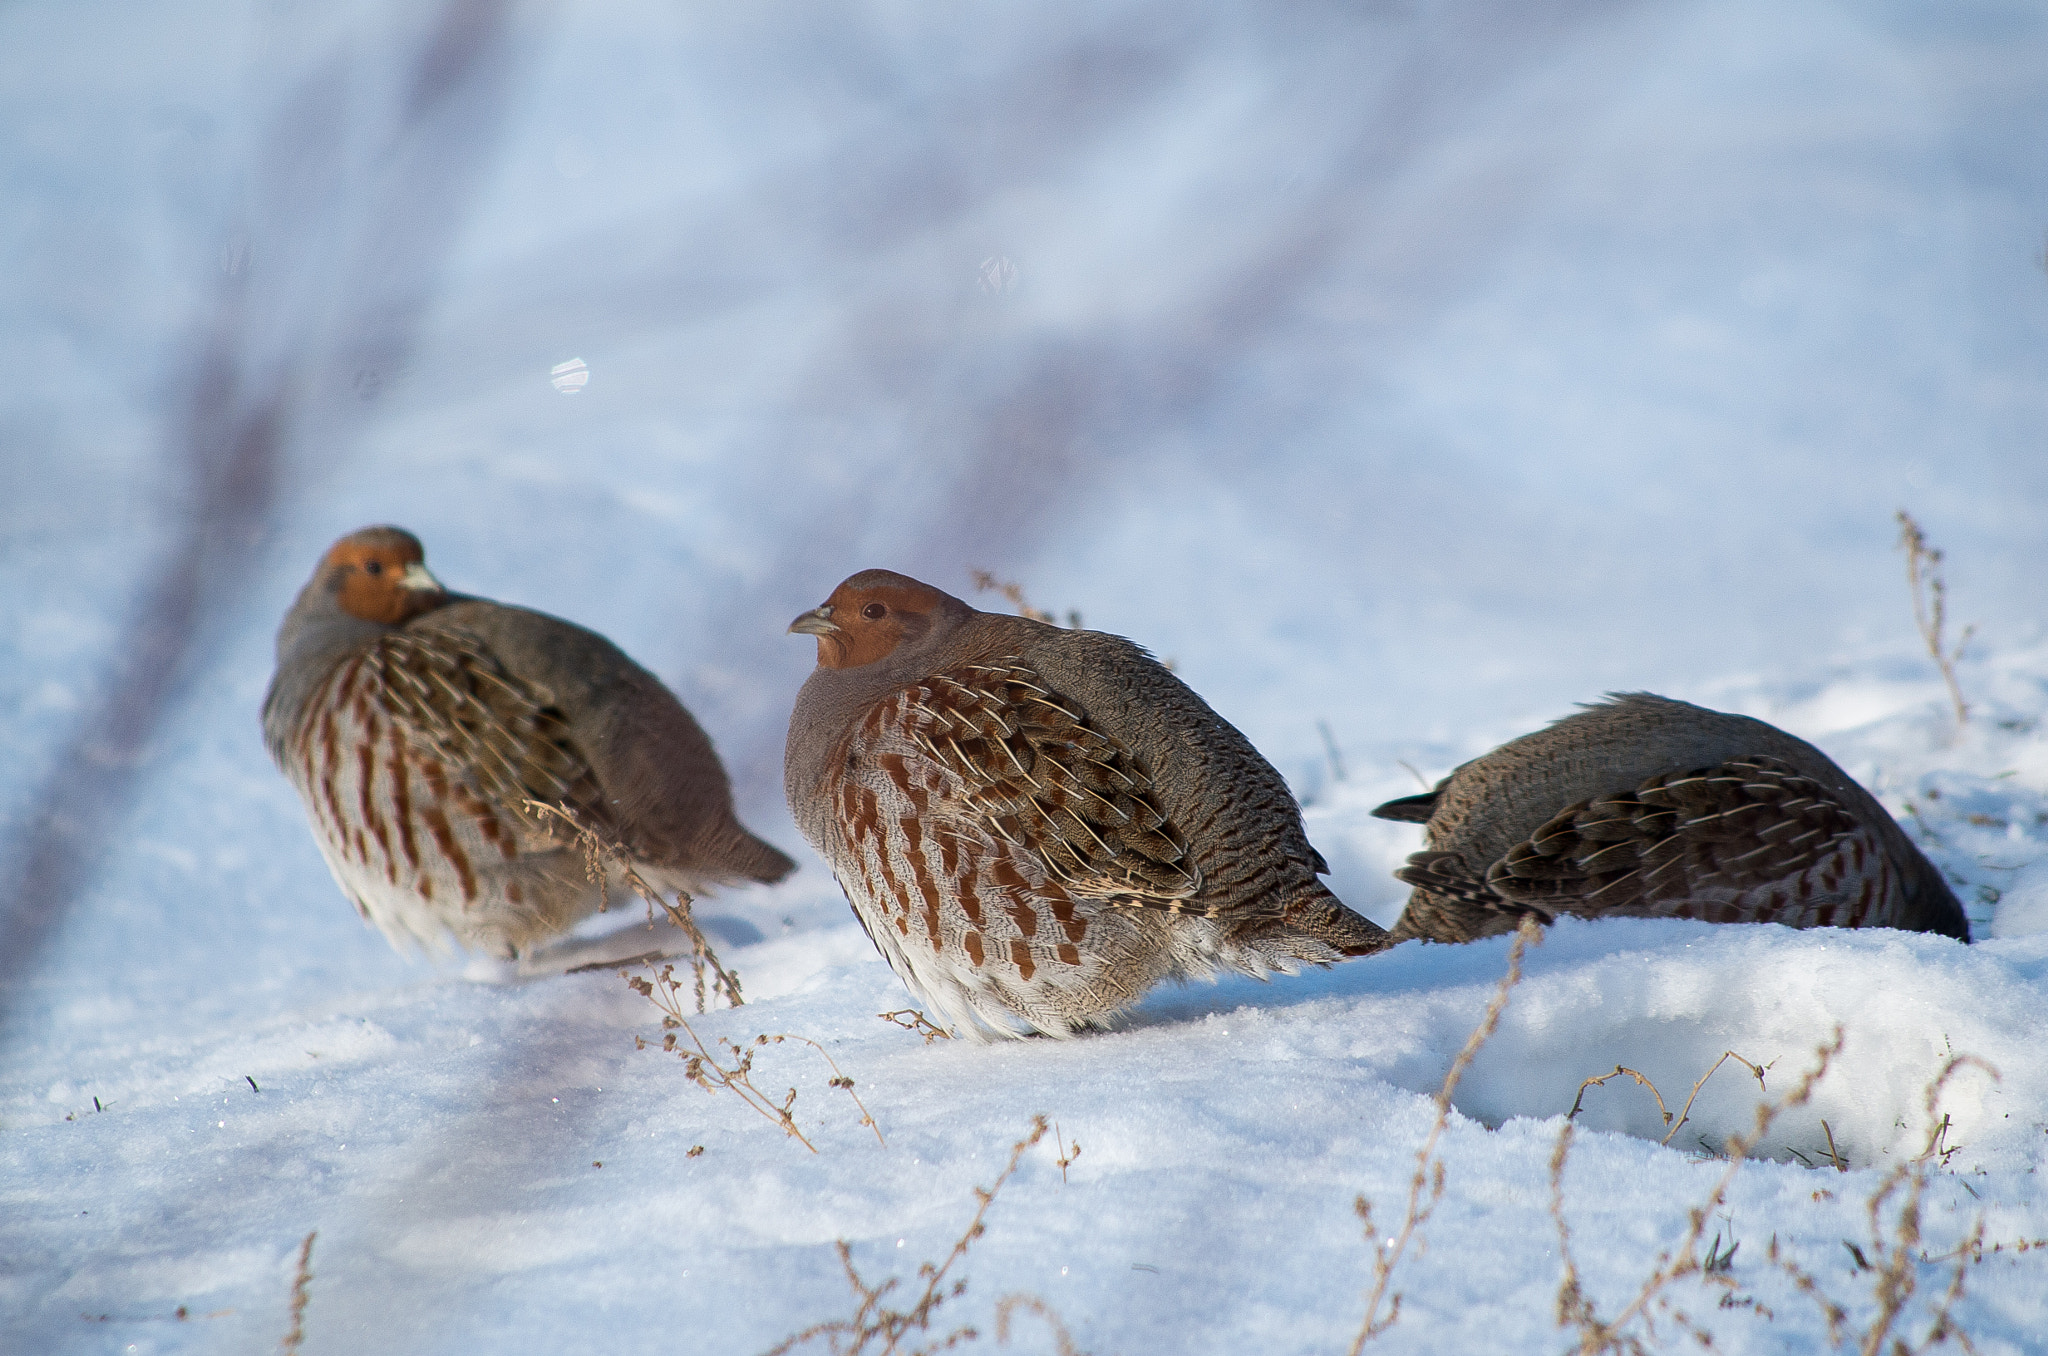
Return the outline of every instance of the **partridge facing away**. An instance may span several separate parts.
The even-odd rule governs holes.
[[[780,880],[794,868],[789,857],[747,832],[735,818],[727,775],[703,730],[663,684],[600,635],[543,613],[447,592],[425,567],[421,545],[410,533],[387,525],[355,531],[330,548],[284,620],[277,638],[277,668],[262,710],[266,746],[306,804],[316,840],[341,890],[397,947],[409,940],[437,950],[448,940],[506,958],[523,957],[621,893],[620,876],[595,884],[567,826],[524,808],[525,800],[566,805],[581,823],[624,847],[639,873],[664,890]]]
[[[1307,838],[1287,784],[1240,733],[1137,645],[1115,636],[978,611],[933,587],[885,570],[868,570],[850,578],[788,629],[818,638],[818,665],[796,700],[785,760],[786,793],[798,825],[831,867],[868,934],[910,990],[943,1022],[976,1039],[1038,1032],[1062,1037],[1115,1016],[1161,979],[1236,970],[1259,976],[1371,953],[1389,944],[1386,932],[1346,907],[1316,879],[1327,868]]]
[[[1717,922],[1776,922],[1795,927],[1887,927],[1969,938],[1968,919],[1941,875],[1877,801],[1818,749],[1764,722],[1643,693],[1614,696],[1459,767],[1430,792],[1389,802],[1373,811],[1380,818],[1425,823],[1428,847],[1394,874],[1415,888],[1392,936],[1458,943],[1513,930],[1522,915],[1678,917]]]

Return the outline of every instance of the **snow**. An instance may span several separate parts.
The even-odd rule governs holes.
[[[1706,1230],[1737,1241],[1735,1307],[1694,1278],[1669,1293],[1727,1351],[1819,1350],[1826,1318],[1765,1255],[1773,1238],[1863,1325],[1874,1311],[1865,1200],[1925,1143],[1924,1089],[1955,1054],[1982,1059],[1953,1076],[1921,1227],[1937,1259],[1983,1218],[1987,1251],[1954,1312],[1981,1353],[2043,1349],[2048,1212],[2048,644],[2039,613],[2048,400],[2046,16],[2032,5],[1203,5],[897,6],[26,4],[0,11],[0,349],[13,379],[0,406],[0,820],[9,881],[60,862],[0,907],[0,1349],[45,1352],[273,1351],[287,1333],[299,1243],[314,1229],[305,1351],[757,1351],[855,1308],[834,1243],[874,1282],[944,1258],[1037,1113],[1059,1126],[1019,1162],[932,1335],[1037,1294],[1089,1352],[1344,1352],[1359,1329],[1374,1259],[1352,1200],[1395,1233],[1442,1078],[1497,988],[1509,945],[1415,946],[1299,978],[1162,988],[1114,1033],[991,1047],[935,1042],[875,1018],[908,1002],[779,805],[782,729],[811,647],[781,629],[853,569],[886,564],[966,594],[979,567],[1166,657],[1290,777],[1340,896],[1390,923],[1419,831],[1368,810],[1605,690],[1647,689],[1769,719],[1821,745],[1877,794],[1956,883],[1979,941],[1623,920],[1552,928],[1460,1086],[1441,1142],[1445,1195],[1392,1276],[1402,1315],[1370,1351],[1562,1351],[1550,1155],[1582,1080],[1627,1065],[1676,1107],[1725,1050],[1767,1067],[1764,1090],[1731,1060],[1704,1085],[1669,1145],[1653,1099],[1625,1077],[1588,1090],[1562,1183],[1579,1275],[1603,1315],[1620,1310],[1727,1168],[1715,1154],[1842,1029],[1840,1057],[1743,1166]],[[690,1021],[705,1042],[785,1032],[820,1042],[875,1118],[880,1144],[816,1051],[768,1045],[755,1067],[818,1153],[659,1051],[659,1013],[608,972],[511,983],[497,968],[395,954],[338,896],[256,728],[276,620],[329,540],[384,519],[414,528],[442,579],[594,625],[672,682],[720,742],[748,822],[800,857],[795,878],[699,905],[750,1001]],[[1961,730],[1912,624],[1891,514],[1904,506],[1943,549],[1971,719]],[[189,562],[190,648],[151,649],[139,609]],[[1949,1268],[1927,1262],[1908,1315],[1922,1334]],[[163,678],[134,729],[104,711]],[[1052,1350],[1044,1324],[1022,1314],[1016,1348]],[[575,358],[589,382],[564,395],[550,374]]]

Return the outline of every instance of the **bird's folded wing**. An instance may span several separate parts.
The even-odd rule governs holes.
[[[1503,910],[1509,903],[1489,886],[1483,870],[1475,870],[1454,852],[1425,850],[1411,855],[1403,866],[1393,872],[1397,879],[1427,891],[1443,900],[1493,911]]]
[[[1148,774],[1121,743],[1091,726],[1077,704],[1064,698],[1021,658],[1004,658],[949,669],[909,689],[905,706],[911,741],[955,780],[960,788],[952,813],[966,815],[989,834],[1037,856],[1047,872],[1069,890],[1121,906],[1201,913],[1192,901],[1202,884],[1183,835],[1161,809]]]
[[[588,763],[572,741],[562,716],[506,670],[481,642],[456,631],[400,632],[379,639],[364,660],[382,690],[394,720],[412,743],[436,755],[490,804],[519,809],[529,829],[544,838],[567,838],[560,823],[522,808],[527,800],[564,808],[583,826],[610,835],[613,826]]]
[[[1868,898],[1883,878],[1886,858],[1879,837],[1821,784],[1773,758],[1751,755],[1708,768],[1655,776],[1634,789],[1570,805],[1490,868],[1485,882],[1510,911],[1698,917],[1719,921],[1827,919],[1826,902]]]

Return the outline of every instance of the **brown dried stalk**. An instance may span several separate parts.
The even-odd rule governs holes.
[[[1623,1330],[1640,1316],[1655,1337],[1648,1311],[1653,1301],[1697,1338],[1702,1332],[1680,1311],[1671,1310],[1661,1294],[1673,1282],[1691,1275],[1732,1286],[1724,1269],[1709,1273],[1697,1254],[1707,1220],[1721,1207],[1750,1150],[1756,1147],[1780,1114],[1804,1104],[1843,1046],[1843,1031],[1838,1025],[1830,1042],[1817,1048],[1815,1064],[1783,1098],[1759,1104],[1752,1129],[1727,1140],[1728,1166],[1707,1198],[1689,1212],[1688,1226],[1675,1253],[1664,1252],[1634,1298],[1611,1320],[1601,1320],[1591,1299],[1584,1292],[1570,1245],[1570,1233],[1563,1206],[1563,1174],[1576,1126],[1567,1118],[1550,1161],[1551,1213],[1557,1228],[1563,1269],[1557,1300],[1557,1325],[1576,1329],[1579,1336],[1575,1350],[1585,1356],[1616,1351],[1640,1356],[1648,1350],[1637,1336]]]
[[[920,1010],[907,1008],[876,1014],[880,1018],[905,1029],[922,1034],[927,1045],[941,1039],[952,1039],[952,1032],[933,1023]]]
[[[1626,1075],[1651,1092],[1659,1107],[1666,1133],[1659,1143],[1665,1147],[1688,1120],[1690,1108],[1705,1083],[1731,1058],[1749,1070],[1759,1083],[1760,1088],[1765,1087],[1765,1071],[1768,1066],[1759,1066],[1730,1051],[1725,1052],[1695,1083],[1676,1121],[1666,1107],[1659,1091],[1645,1074],[1618,1064],[1612,1073],[1586,1078],[1580,1085],[1572,1107],[1566,1118],[1568,1122],[1574,1119],[1581,1109],[1584,1092],[1591,1087],[1602,1086],[1613,1078]]]
[[[1830,1159],[1838,1172],[1847,1174],[1848,1169],[1846,1163],[1837,1146],[1830,1126],[1826,1119],[1822,1119],[1821,1124],[1827,1139]]]
[[[925,1285],[907,1310],[889,1309],[884,1302],[900,1281],[894,1277],[874,1287],[865,1282],[852,1262],[849,1244],[842,1238],[834,1244],[849,1284],[859,1301],[853,1317],[816,1324],[777,1344],[766,1356],[781,1356],[805,1344],[825,1338],[834,1356],[927,1356],[979,1338],[973,1326],[963,1326],[930,1343],[913,1348],[903,1346],[913,1333],[929,1333],[935,1313],[946,1301],[965,1293],[965,1277],[946,1287],[947,1276],[985,1230],[984,1217],[999,1192],[1015,1172],[1026,1152],[1040,1142],[1049,1129],[1045,1115],[1034,1116],[1028,1134],[1014,1144],[1007,1164],[990,1187],[973,1189],[978,1208],[942,1263],[923,1262],[916,1273]],[[1015,1297],[1011,1308],[1026,1304],[1050,1319],[1064,1345],[1065,1330],[1041,1303],[1029,1297]],[[1007,1310],[998,1309],[999,1337],[1007,1340]]]
[[[876,1122],[854,1090],[854,1080],[844,1075],[824,1047],[809,1038],[790,1034],[760,1035],[745,1046],[721,1036],[717,1040],[733,1063],[728,1069],[693,1029],[682,1012],[682,987],[674,978],[674,965],[665,965],[652,981],[620,971],[628,986],[650,1000],[662,1011],[665,1033],[660,1048],[686,1061],[686,1077],[710,1093],[729,1091],[816,1154],[817,1148],[799,1129],[791,1111],[798,1092],[793,1086],[778,1104],[751,1080],[754,1056],[765,1047],[790,1042],[811,1046],[833,1071],[828,1086],[845,1090],[861,1114],[859,1123],[871,1129],[882,1144],[887,1145]],[[636,1049],[648,1048],[645,1038],[635,1037]],[[687,1038],[688,1048],[678,1042],[678,1030]]]
[[[1974,1350],[1966,1334],[1955,1326],[1951,1311],[1963,1295],[1967,1266],[1982,1260],[1984,1217],[1980,1212],[1964,1242],[1950,1255],[1956,1267],[1925,1334],[1914,1344],[1893,1335],[1917,1288],[1916,1262],[1930,1261],[1921,1248],[1921,1203],[1932,1171],[1960,1146],[1945,1146],[1951,1119],[1944,1113],[1937,1119],[1938,1103],[1948,1081],[1965,1067],[1976,1067],[1998,1081],[1998,1070],[1972,1055],[1952,1056],[1925,1089],[1926,1136],[1921,1153],[1892,1166],[1868,1200],[1869,1241],[1864,1248],[1844,1241],[1859,1270],[1870,1270],[1877,1311],[1863,1333],[1846,1332],[1846,1308],[1830,1299],[1814,1277],[1772,1246],[1771,1260],[1791,1277],[1796,1287],[1817,1302],[1828,1322],[1830,1343],[1838,1348],[1851,1341],[1861,1356],[1876,1356],[1885,1351],[1908,1356],[1955,1338],[1964,1351]],[[1888,1227],[1884,1211],[1895,1195],[1902,1198]]]
[[[1403,1295],[1398,1292],[1388,1295],[1392,1274],[1418,1230],[1428,1220],[1445,1192],[1445,1171],[1442,1159],[1434,1157],[1438,1141],[1446,1126],[1455,1090],[1480,1048],[1494,1034],[1513,988],[1521,981],[1523,956],[1530,943],[1541,943],[1541,928],[1532,916],[1526,916],[1507,953],[1507,968],[1484,1014],[1452,1064],[1436,1096],[1433,1122],[1417,1155],[1403,1220],[1394,1238],[1378,1243],[1370,1202],[1362,1193],[1353,1202],[1368,1241],[1374,1243],[1374,1284],[1367,1297],[1367,1310],[1349,1356],[1358,1356],[1366,1344],[1392,1327],[1398,1320]],[[1383,1301],[1388,1307],[1383,1318],[1379,1312]]]
[[[1012,1316],[1017,1309],[1026,1309],[1043,1319],[1051,1329],[1054,1337],[1056,1356],[1087,1356],[1073,1342],[1059,1315],[1040,1296],[1024,1293],[1014,1293],[999,1300],[996,1309],[996,1333],[999,1344],[1008,1345]]]
[[[1054,1126],[1055,1142],[1055,1149],[1058,1155],[1055,1161],[1061,1172],[1063,1185],[1067,1182],[1068,1168],[1081,1156],[1082,1148],[1077,1141],[1073,1141],[1070,1147],[1058,1123],[1056,1121]]]
[[[315,1229],[305,1237],[300,1248],[290,1301],[291,1327],[281,1344],[280,1351],[289,1356],[295,1356],[300,1350],[305,1337],[304,1318],[309,1299],[309,1287],[313,1274],[310,1270],[310,1259],[317,1234]]]
[[[1952,1316],[1953,1307],[1962,1298],[1967,1267],[1981,1258],[1981,1249],[1984,1233],[1984,1218],[1981,1212],[1973,1223],[1971,1233],[1955,1254],[1955,1268],[1925,1337],[1917,1347],[1904,1349],[1904,1356],[1912,1356],[1954,1338],[1965,1352],[1975,1356],[1975,1349],[1966,1332],[1955,1325]],[[1875,1355],[1879,1347],[1866,1345],[1864,1350]],[[1895,1352],[1903,1348],[1903,1343],[1894,1343]]]
[[[2017,1254],[2023,1254],[2035,1249],[2048,1249],[2048,1238],[2027,1239],[2023,1237],[2017,1239],[1995,1243],[1988,1249],[1990,1254],[1997,1255],[2009,1250]],[[1972,1262],[1977,1263],[1982,1261],[1986,1251],[1980,1240],[1972,1250]]]
[[[567,805],[526,800],[525,807],[540,816],[558,820],[572,832],[583,855],[587,875],[594,884],[604,888],[611,870],[618,871],[624,883],[647,904],[650,925],[657,906],[690,938],[696,1009],[701,1014],[707,1010],[707,969],[711,977],[709,998],[723,998],[729,1007],[743,1006],[739,976],[725,969],[694,919],[690,894],[679,890],[673,905],[636,871],[624,846],[603,836],[583,822]]]
[[[969,571],[978,591],[995,591],[1001,594],[1021,616],[1051,625],[1061,625],[1054,613],[1030,605],[1020,584],[1001,580],[990,571],[973,569]],[[1078,610],[1069,610],[1066,625],[1069,629],[1081,629],[1083,624]]]
[[[1902,509],[1895,514],[1900,527],[1899,547],[1906,553],[1908,577],[1917,629],[1942,675],[1953,704],[1959,728],[1967,723],[1969,708],[1961,692],[1955,668],[1976,628],[1973,624],[1964,627],[1953,648],[1947,648],[1944,635],[1946,620],[1946,585],[1942,570],[1944,552],[1929,545],[1924,533],[1911,515]]]
[[[1839,1348],[1843,1328],[1847,1315],[1845,1310],[1829,1298],[1819,1285],[1817,1278],[1807,1272],[1781,1250],[1775,1234],[1767,1249],[1767,1261],[1787,1274],[1798,1291],[1812,1299],[1821,1310],[1828,1325],[1828,1338],[1831,1346]]]

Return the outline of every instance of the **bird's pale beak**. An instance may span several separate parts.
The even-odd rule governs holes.
[[[427,569],[422,562],[410,562],[407,566],[397,582],[400,588],[413,591],[445,592],[442,584]]]
[[[838,637],[842,629],[831,620],[832,605],[826,604],[800,615],[787,627],[788,633],[807,634],[822,637]]]

